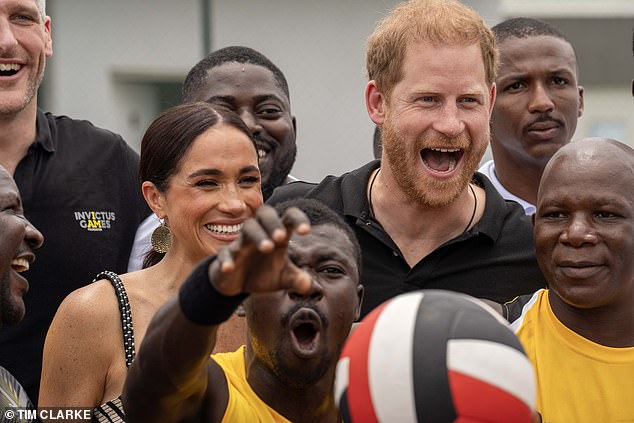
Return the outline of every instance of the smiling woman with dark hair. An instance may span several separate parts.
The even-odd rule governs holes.
[[[140,166],[143,194],[149,206],[163,222],[152,236],[154,252],[147,258],[148,268],[120,276],[110,272],[99,273],[95,282],[70,294],[61,305],[49,330],[45,346],[39,405],[46,407],[97,407],[93,416],[100,421],[112,421],[112,415],[123,410],[119,398],[128,369],[135,355],[135,344],[140,345],[150,320],[156,311],[178,288],[197,263],[239,237],[244,221],[255,214],[262,202],[257,152],[249,130],[235,113],[203,103],[193,103],[175,107],[163,113],[151,124],[142,140]]]

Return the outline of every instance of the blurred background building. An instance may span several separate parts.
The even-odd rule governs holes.
[[[373,125],[366,113],[364,99],[366,78],[364,69],[365,41],[376,23],[398,0],[83,0],[47,0],[47,13],[51,16],[54,54],[47,64],[47,74],[40,93],[40,106],[52,112],[90,120],[95,124],[121,134],[137,151],[146,126],[161,111],[180,102],[181,85],[187,71],[208,52],[229,45],[246,45],[261,51],[281,68],[289,82],[293,112],[298,122],[298,158],[292,173],[303,180],[317,181],[327,174],[339,174],[371,160]],[[585,113],[579,122],[575,138],[597,135],[612,137],[634,145],[634,106],[630,86],[634,73],[632,50],[632,31],[634,24],[634,0],[464,0],[493,25],[508,17],[523,16],[535,17],[553,23],[569,37],[576,48],[581,71],[580,82],[585,88]]]

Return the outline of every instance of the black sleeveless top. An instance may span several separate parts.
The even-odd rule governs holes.
[[[133,362],[135,355],[134,333],[129,302],[123,283],[116,273],[108,271],[100,272],[94,279],[93,282],[102,279],[106,279],[110,281],[115,291],[117,297],[120,314],[123,333],[123,340],[126,365],[128,368]],[[122,404],[120,396],[97,407],[93,411],[92,423],[125,423],[125,414]]]

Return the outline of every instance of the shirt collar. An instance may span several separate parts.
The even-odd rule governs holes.
[[[49,125],[48,120],[45,114],[42,110],[38,108],[37,112],[36,123],[37,132],[35,141],[33,145],[39,145],[46,151],[51,153],[56,151],[56,141],[51,135],[51,129]]]
[[[535,205],[532,204],[525,200],[518,197],[507,190],[501,183],[498,179],[495,172],[495,168],[494,161],[490,160],[483,165],[479,170],[479,172],[483,173],[491,182],[496,189],[504,199],[510,200],[514,201],[518,203],[524,208],[525,214],[530,216],[535,213],[536,209]]]
[[[369,205],[366,194],[367,190],[367,186],[370,176],[375,169],[379,168],[381,164],[381,160],[374,160],[363,166],[344,175],[341,182],[341,194],[343,205],[343,215],[352,216],[356,218],[364,217],[369,215]]]
[[[464,236],[474,236],[482,233],[495,242],[500,235],[504,223],[512,211],[508,209],[519,205],[508,202],[500,195],[493,184],[483,175],[476,172],[473,178],[474,182],[485,190],[486,198],[485,208],[481,218]],[[369,207],[366,192],[369,179],[372,172],[380,166],[380,160],[375,160],[353,171],[346,174],[342,177],[341,188],[344,215],[362,218],[369,215]],[[522,218],[526,218],[521,214],[517,213]]]

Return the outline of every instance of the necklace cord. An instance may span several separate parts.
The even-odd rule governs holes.
[[[373,176],[369,186],[368,200],[369,210],[372,217],[376,219],[373,208],[372,199],[372,193],[374,184],[377,177],[381,169],[380,166]],[[462,233],[467,232],[474,220],[476,214],[478,202],[477,201],[477,197],[473,188],[470,182],[468,185],[474,199],[474,207],[470,219]]]
[[[369,186],[368,201],[369,209],[371,217],[376,219],[376,217],[374,213],[372,201],[372,196],[373,186],[378,175],[381,169],[380,167],[379,167],[373,176]]]
[[[469,221],[463,232],[463,233],[467,232],[467,231],[473,222],[477,209],[477,197],[473,188],[471,184],[469,183],[468,185],[473,196],[474,200],[474,207]]]

